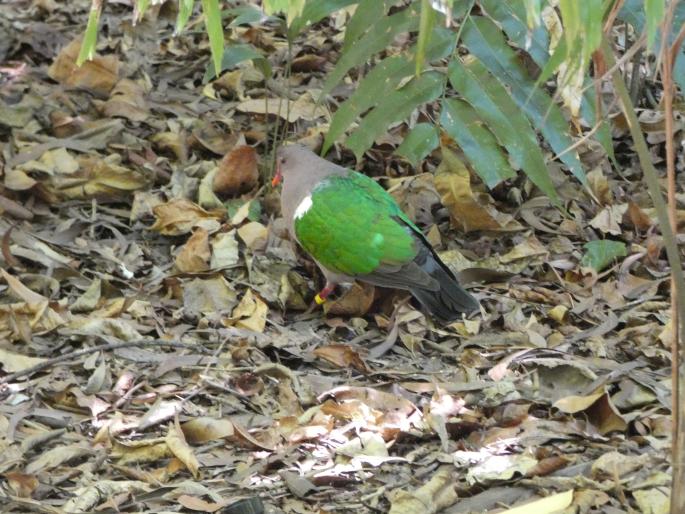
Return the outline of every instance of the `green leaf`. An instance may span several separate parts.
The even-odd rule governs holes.
[[[436,127],[429,123],[420,123],[415,125],[404,139],[400,146],[395,150],[395,154],[402,156],[414,166],[416,166],[431,152],[438,147],[439,143],[438,131]]]
[[[346,141],[346,146],[354,152],[355,156],[359,160],[367,149],[372,146],[373,142],[386,131],[388,126],[392,123],[400,121],[409,116],[416,107],[439,97],[443,89],[443,80],[441,74],[436,72],[427,72],[418,77],[413,78],[401,88],[386,92],[372,111],[364,117],[359,126]]]
[[[81,66],[85,61],[93,58],[95,54],[95,50],[97,42],[97,34],[99,21],[102,8],[102,0],[93,0],[90,11],[86,29],[79,53],[76,62],[77,66]]]
[[[447,134],[455,140],[468,159],[475,171],[489,188],[493,188],[501,181],[516,176],[505,153],[496,138],[479,117],[476,111],[464,101],[456,99],[446,99],[442,104],[440,123]]]
[[[542,0],[523,0],[524,5],[526,13],[526,20],[528,27],[532,28],[540,25],[541,17],[542,4]]]
[[[340,82],[351,68],[364,64],[374,54],[383,50],[391,43],[399,33],[416,30],[419,18],[416,5],[412,4],[398,13],[382,18],[365,34],[340,57],[334,69],[330,72],[322,89],[321,98],[323,98]]]
[[[205,24],[209,38],[211,54],[214,65],[215,77],[221,73],[221,65],[224,48],[223,29],[221,22],[221,13],[219,7],[218,0],[202,0],[202,7],[205,18]]]
[[[463,42],[497,79],[510,88],[511,96],[518,106],[541,132],[554,151],[559,154],[564,152],[561,159],[581,183],[586,184],[587,179],[576,151],[565,152],[575,142],[568,134],[568,124],[561,110],[546,93],[535,87],[535,83],[522,66],[515,53],[507,44],[503,34],[492,21],[482,17],[472,16],[466,21],[462,36]]]
[[[183,29],[186,25],[189,20],[192,13],[195,2],[195,0],[179,0],[177,20],[176,21],[176,26],[174,31],[174,35],[180,34]]]
[[[359,1],[357,0],[307,0],[300,14],[293,19],[289,26],[288,32],[288,36],[291,40],[296,36],[307,26],[318,22],[332,13]]]
[[[654,44],[659,26],[664,16],[665,10],[665,0],[645,0],[645,10],[647,25],[647,46],[650,51],[654,48]]]
[[[426,49],[430,40],[437,17],[436,12],[431,5],[430,0],[421,0],[421,9],[418,38],[415,59],[416,64],[415,71],[415,75],[418,77],[423,70],[425,59]]]
[[[588,242],[584,245],[585,253],[581,261],[581,266],[594,268],[598,272],[610,265],[613,261],[619,257],[623,257],[627,255],[626,247],[625,243],[611,240],[596,240]]]
[[[362,0],[357,7],[354,13],[348,22],[345,29],[345,37],[341,53],[345,53],[353,43],[359,39],[375,21],[384,17],[386,10],[386,2],[382,0]]]
[[[322,148],[322,153],[325,154],[333,143],[340,138],[357,117],[378,103],[383,97],[386,91],[395,89],[402,80],[412,75],[414,63],[410,56],[400,55],[387,58],[378,63],[358,85],[356,89],[348,99],[339,106],[333,117]],[[454,34],[449,30],[441,28],[436,28],[427,49],[426,58],[428,62],[444,58],[452,53],[455,43]]]
[[[518,47],[526,51],[532,58],[538,66],[543,67],[549,58],[549,37],[547,29],[539,23],[539,10],[537,14],[537,22],[532,30],[527,21],[526,5],[520,1],[481,0],[480,4],[487,15],[500,25],[511,41]]]
[[[262,4],[265,12],[267,15],[271,15],[276,14],[282,12],[287,12],[289,4],[289,0],[263,0]]]
[[[260,23],[269,18],[259,7],[249,4],[236,7],[223,11],[222,18],[230,17],[234,17],[230,22],[229,27],[233,27],[243,25],[250,25]]]
[[[141,21],[145,13],[150,5],[150,0],[137,0],[134,9],[133,22],[134,26],[138,21]]]
[[[250,60],[254,61],[255,65],[260,68],[265,77],[271,76],[271,68],[267,59],[256,49],[252,45],[246,44],[235,44],[226,48],[223,54],[219,74],[226,70],[234,68],[238,64],[245,61]],[[202,81],[205,83],[212,79],[215,75],[210,64],[206,70]]]
[[[538,88],[554,74],[567,57],[567,51],[566,40],[562,38],[557,45],[551,57],[548,53],[549,43],[549,35],[547,29],[538,23],[532,31],[524,20],[527,16],[525,10],[526,6],[520,1],[503,2],[499,0],[481,0],[481,4],[487,15],[499,24],[503,29],[511,42],[528,53],[542,70],[535,83],[534,89]],[[610,129],[605,120],[596,119],[595,98],[594,92],[591,88],[584,91],[581,106],[581,114],[588,124],[593,126],[600,120],[601,126],[595,133],[594,137],[602,146],[609,157],[615,162],[613,146]]]
[[[458,59],[454,59],[449,66],[449,78],[452,85],[476,111],[479,117],[483,119],[502,145],[507,149],[515,167],[522,169],[531,180],[538,187],[555,202],[558,203],[558,197],[547,168],[535,133],[526,118],[505,89],[485,68],[479,61],[473,60],[465,65]]]

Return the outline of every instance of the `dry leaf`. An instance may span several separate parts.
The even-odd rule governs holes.
[[[435,186],[441,197],[442,202],[449,210],[453,226],[467,232],[478,230],[505,231],[514,231],[522,229],[521,225],[513,219],[510,215],[498,212],[491,204],[491,198],[485,193],[480,194],[472,192],[469,171],[456,154],[444,146],[442,150],[443,159],[435,173]]]
[[[209,212],[203,209],[196,204],[185,199],[175,199],[165,203],[154,207],[153,211],[156,218],[154,225],[150,229],[165,235],[169,235],[173,236],[185,234],[191,232],[193,228],[201,226],[208,230],[218,227],[218,223],[221,216],[219,213]]]
[[[199,444],[215,440],[233,436],[234,432],[233,424],[227,419],[219,419],[207,417],[201,417],[188,421],[180,426],[187,441],[194,444]]]
[[[357,351],[347,345],[339,344],[335,344],[320,347],[314,350],[313,354],[339,367],[344,369],[352,367],[362,373],[369,373],[370,371],[366,364]]]
[[[372,305],[375,298],[375,290],[374,286],[363,282],[356,282],[339,298],[327,301],[323,304],[324,312],[327,314],[346,317],[363,316],[368,312]]]
[[[268,306],[257,296],[253,293],[251,289],[248,289],[242,298],[239,304],[234,310],[230,319],[224,320],[224,324],[231,325],[260,333],[264,331],[268,310]]]
[[[182,248],[175,260],[176,267],[183,273],[199,273],[209,270],[210,249],[209,244],[208,233],[203,227],[198,227]]]
[[[178,416],[175,421],[170,424],[165,441],[170,450],[178,459],[184,463],[195,479],[199,479],[199,470],[200,464],[192,449],[187,443],[178,421]]]
[[[238,146],[226,154],[221,161],[213,181],[213,189],[215,193],[222,195],[236,195],[244,193],[253,189],[258,183],[259,177],[257,155],[256,151],[251,146]]]
[[[250,113],[278,115],[281,118],[293,123],[301,119],[307,121],[314,121],[327,115],[326,109],[323,104],[318,104],[312,97],[311,92],[306,92],[288,106],[288,100],[279,98],[257,99],[252,99],[239,103],[236,107],[237,110]]]
[[[117,82],[120,64],[118,59],[115,55],[97,56],[77,68],[76,61],[81,45],[82,37],[80,36],[61,50],[55,61],[48,69],[48,74],[52,79],[69,86],[89,88],[104,93],[109,93]]]

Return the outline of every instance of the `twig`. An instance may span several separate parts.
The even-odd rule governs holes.
[[[48,359],[41,363],[33,366],[10,374],[4,377],[0,378],[0,385],[5,384],[41,371],[60,363],[72,360],[96,352],[114,350],[121,348],[136,346],[140,347],[147,346],[167,346],[177,348],[189,348],[206,350],[201,344],[185,343],[177,341],[155,340],[137,340],[135,341],[122,341],[111,343],[103,344],[75,351]]]
[[[671,352],[672,416],[672,457],[673,467],[671,501],[671,512],[683,512],[685,508],[685,472],[683,460],[685,445],[683,430],[685,429],[681,401],[685,377],[680,376],[681,352],[681,345],[685,343],[679,336],[679,326],[684,322],[680,315],[680,296],[683,292],[679,290],[678,285],[672,276],[671,281],[671,327],[672,331]],[[677,237],[675,152],[674,143],[674,124],[673,99],[675,92],[673,77],[673,71],[678,43],[677,39],[672,47],[668,42],[677,1],[673,0],[662,24],[661,74],[663,89],[666,142],[667,190],[667,199],[669,220]]]
[[[639,123],[624,80],[616,69],[611,76],[616,93],[619,97],[643,171],[645,180],[656,211],[659,227],[662,234],[674,284],[671,294],[678,297],[675,302],[679,311],[677,316],[681,319],[685,318],[680,311],[685,307],[685,281],[677,241],[674,233],[675,229],[671,224],[667,207],[662,196],[657,172],[651,160],[651,156]],[[671,500],[671,512],[685,512],[685,495],[682,490],[685,479],[685,471],[681,453],[684,435],[682,430],[678,430],[676,420],[681,405],[674,404],[672,413],[674,429],[672,445],[672,456],[673,476]],[[608,64],[615,63],[614,54],[606,37],[602,43],[602,51]],[[681,323],[678,327],[672,327],[679,332],[675,337],[681,341],[685,341],[685,323]],[[677,378],[680,374],[678,362],[672,362],[672,371]],[[672,386],[672,396],[676,402],[678,384],[674,382]]]

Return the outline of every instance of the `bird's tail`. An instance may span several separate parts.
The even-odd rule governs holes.
[[[429,310],[431,314],[448,322],[453,321],[459,318],[460,313],[471,313],[479,308],[479,302],[461,286],[454,275],[433,251],[432,251],[421,265],[422,269],[438,282],[440,288],[436,291],[434,290],[414,288],[409,290],[415,298]]]

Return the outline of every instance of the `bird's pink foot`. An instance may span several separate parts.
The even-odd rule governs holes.
[[[326,302],[327,297],[332,293],[335,288],[336,284],[327,281],[325,287],[316,295],[314,299],[316,304],[320,305]]]

